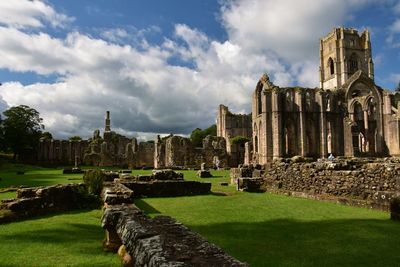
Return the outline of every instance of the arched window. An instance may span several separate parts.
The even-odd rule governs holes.
[[[334,75],[335,71],[334,70],[334,62],[332,58],[330,58],[328,59],[328,63],[329,71],[330,75]]]
[[[358,69],[358,58],[356,54],[354,53],[353,53],[350,58],[349,61],[349,68],[348,66],[349,73],[355,73]]]
[[[257,153],[258,153],[258,135],[257,137],[258,133],[257,125],[255,122],[253,127],[254,137],[254,152]]]
[[[362,121],[364,118],[364,116],[361,104],[358,102],[357,101],[354,105],[354,120],[357,121]]]
[[[260,91],[257,97],[258,97],[258,114],[261,114],[262,112],[262,96],[261,91]]]

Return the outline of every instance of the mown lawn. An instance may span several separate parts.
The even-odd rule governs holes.
[[[116,254],[103,252],[102,245],[102,241],[104,237],[104,231],[100,226],[101,210],[95,210],[91,211],[77,211],[56,215],[42,217],[19,222],[0,225],[0,266],[4,267],[27,266],[116,266],[121,266],[118,258]]]
[[[197,178],[194,171],[184,171],[185,179],[192,180],[208,181],[213,183],[212,194],[204,196],[169,198],[148,198],[137,200],[136,204],[152,216],[162,214],[169,215],[177,219],[212,242],[220,246],[237,258],[256,266],[400,266],[400,223],[390,222],[388,213],[372,210],[343,206],[336,204],[263,193],[246,193],[236,191],[235,186],[220,186],[221,182],[229,181],[229,171],[213,171],[214,178],[203,179]],[[33,219],[22,222],[0,225],[0,266],[116,266],[120,263],[115,255],[102,253],[101,242],[105,234],[100,226],[100,210],[70,213]],[[62,175],[61,169],[33,168],[29,166],[11,166],[0,170],[0,189],[20,185],[35,186],[61,183],[80,182],[82,175]],[[25,175],[16,175],[16,169],[25,168]],[[16,192],[0,193],[0,199],[8,195],[14,196]],[[152,172],[150,171],[133,171],[134,174]]]
[[[215,186],[213,195],[189,197],[148,199],[137,200],[136,204],[152,216],[162,214],[169,215],[179,220],[187,226],[223,248],[232,255],[255,266],[400,266],[400,224],[389,220],[389,213],[373,210],[344,206],[337,204],[264,193],[251,193],[237,192],[233,186],[225,187]],[[227,172],[212,172],[220,176],[227,175]],[[187,173],[188,179],[195,179],[191,173]],[[219,185],[220,179],[229,180],[225,178],[217,178]],[[209,182],[213,179],[201,179]]]

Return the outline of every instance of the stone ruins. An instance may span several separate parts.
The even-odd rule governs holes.
[[[303,157],[326,158],[330,155],[351,157],[358,156],[393,156],[400,155],[400,115],[398,105],[395,101],[393,93],[378,86],[374,81],[374,65],[372,61],[370,35],[367,29],[360,35],[355,29],[337,28],[320,40],[320,88],[284,87],[274,86],[266,73],[261,77],[257,84],[252,97],[252,124],[249,129],[252,133],[252,141],[245,145],[244,164],[265,164],[279,158],[288,158],[298,155]],[[227,136],[232,127],[231,123],[217,123],[222,128],[218,131],[221,136]],[[222,106],[220,114],[228,113],[227,108]],[[218,122],[224,122],[224,115],[218,115]],[[235,118],[235,114],[228,117]]]
[[[95,166],[118,166],[132,169],[137,168],[171,168],[175,169],[192,168],[199,169],[203,162],[207,168],[213,168],[216,166],[223,168],[228,166],[228,157],[226,146],[225,137],[207,136],[203,141],[203,147],[195,147],[189,138],[171,135],[162,138],[158,136],[156,141],[138,142],[136,138],[128,138],[117,133],[111,130],[110,112],[107,110],[103,136],[101,136],[99,130],[95,130],[92,137],[87,140],[57,140],[41,139],[39,145],[37,159],[39,163],[46,164],[83,164]]]
[[[229,111],[228,106],[220,105],[218,110],[217,121],[217,136],[225,138],[226,142],[226,150],[228,155],[229,167],[235,167],[244,163],[245,148],[245,144],[234,144],[231,142],[232,138],[241,136],[250,139],[252,138],[252,118],[251,114],[246,115],[242,114],[234,114]]]
[[[355,29],[337,28],[320,40],[320,88],[278,87],[271,82],[267,74],[263,75],[257,84],[252,97],[252,140],[245,144],[245,164],[231,170],[232,183],[237,184],[239,190],[256,191],[271,191],[298,196],[335,201],[352,205],[364,206],[386,210],[392,209],[392,217],[397,218],[394,211],[399,208],[400,177],[399,159],[395,157],[400,155],[400,118],[399,105],[393,93],[378,86],[374,81],[374,67],[371,54],[370,34],[367,29],[360,35]]]

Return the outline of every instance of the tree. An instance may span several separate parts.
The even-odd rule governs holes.
[[[4,151],[6,147],[5,148],[4,134],[3,127],[3,123],[1,115],[0,116],[0,151]]]
[[[246,142],[250,141],[250,139],[246,137],[242,136],[236,136],[230,139],[230,141],[231,144],[240,144],[244,145]]]
[[[395,90],[397,93],[400,93],[400,80]]]
[[[42,134],[41,130],[45,128],[44,127],[38,111],[25,105],[19,105],[21,106],[12,107],[7,110],[3,112],[5,118],[3,121],[4,139],[7,146],[9,148],[14,152],[14,159],[19,158],[25,153],[33,152],[35,148],[38,144],[40,138]]]
[[[83,139],[79,136],[73,136],[68,139],[71,141],[79,141]]]
[[[217,133],[215,124],[212,125],[204,130],[197,128],[191,132],[190,138],[192,142],[195,147],[202,147],[202,142],[203,140],[207,135],[216,136]]]
[[[46,140],[50,140],[54,138],[53,137],[51,133],[49,132],[44,132],[41,134],[41,138]]]

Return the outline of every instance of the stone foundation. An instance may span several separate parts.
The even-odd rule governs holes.
[[[132,190],[133,190],[135,197],[166,197],[185,196],[200,195],[209,194],[211,190],[211,183],[203,183],[195,181],[151,181],[147,182],[133,181],[131,182],[125,181],[121,183]]]
[[[107,205],[102,218],[102,226],[106,231],[106,240],[104,244],[107,250],[123,245],[124,255],[124,260],[129,259],[130,266],[146,266],[150,267],[167,266],[249,266],[239,261],[227,254],[220,248],[215,245],[210,243],[199,235],[193,232],[173,218],[166,216],[158,216],[152,219],[147,216],[133,204],[126,204],[124,205]]]
[[[90,200],[87,196],[87,192],[84,184],[68,184],[66,185],[58,185],[46,187],[42,187],[18,189],[17,194],[17,198],[13,199],[3,200],[0,205],[0,210],[7,211],[8,216],[4,217],[0,217],[0,223],[41,215],[50,214],[55,212],[66,211],[91,206]]]
[[[319,199],[329,199],[333,197],[341,202],[349,204],[353,204],[385,210],[389,210],[391,197],[400,190],[400,164],[393,160],[377,160],[355,159],[348,160],[323,161],[308,163],[275,162],[267,165],[264,177],[264,188],[269,191],[287,192],[301,192],[306,196],[318,196]]]

